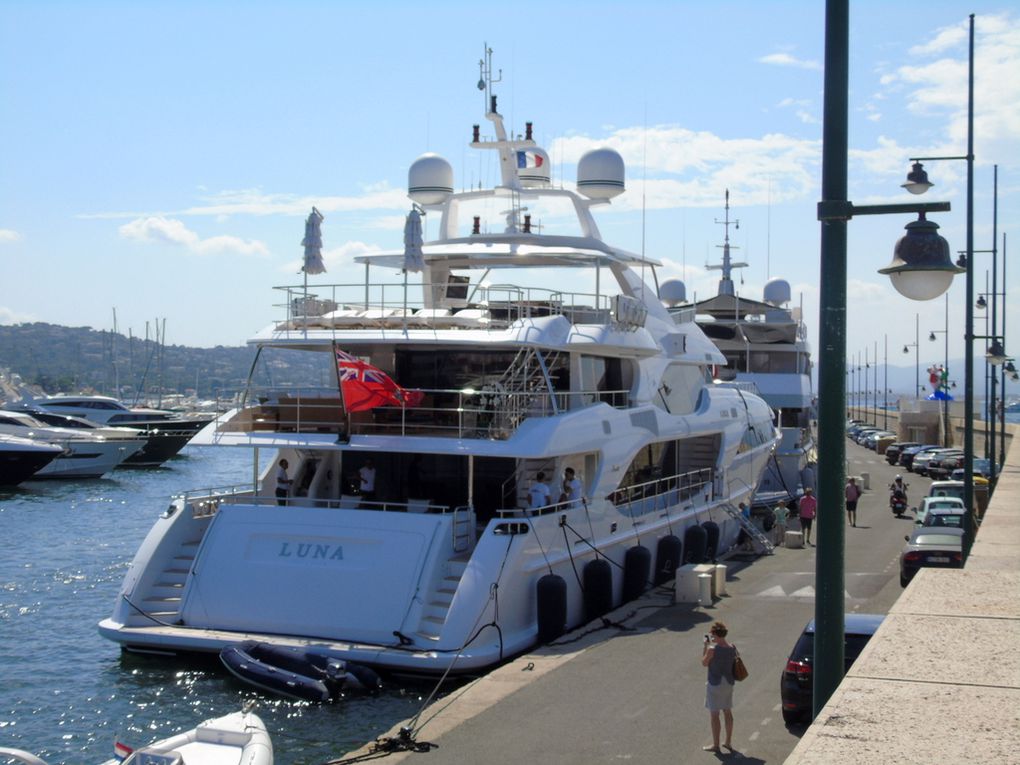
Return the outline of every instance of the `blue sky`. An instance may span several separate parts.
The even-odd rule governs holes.
[[[0,1],[0,267],[0,322],[41,321],[109,329],[116,307],[120,331],[144,335],[146,321],[166,317],[169,343],[236,346],[275,317],[273,285],[298,283],[304,219],[313,204],[321,210],[327,269],[314,283],[350,282],[362,276],[353,255],[401,245],[407,166],[427,150],[449,158],[458,187],[491,180],[491,169],[467,148],[472,123],[485,123],[476,82],[484,43],[493,48],[500,110],[516,131],[530,119],[558,178],[573,184],[576,158],[586,149],[606,144],[620,150],[627,162],[628,192],[596,214],[606,240],[665,261],[660,278],[681,277],[700,298],[714,293],[717,276],[703,267],[717,258],[724,190],[730,188],[739,257],[748,261],[740,293],[757,299],[768,276],[787,277],[817,337],[820,179],[824,2],[793,2],[464,3],[230,2],[62,2]],[[999,164],[999,233],[1015,237],[1020,210],[1020,16],[1008,3],[905,2],[851,2],[850,198],[858,204],[915,200],[900,189],[911,157],[965,153],[966,13],[976,12],[975,249],[992,248],[992,164]],[[848,352],[882,352],[888,336],[891,363],[913,365],[901,346],[913,341],[915,313],[920,315],[922,365],[942,359],[944,342],[928,343],[927,333],[944,328],[944,302],[909,303],[879,274],[910,217],[859,218],[849,224]],[[927,166],[935,186],[924,199],[951,201],[953,212],[935,217],[954,252],[964,248],[965,163],[937,162]],[[950,289],[950,358],[963,356],[963,283]],[[1006,346],[1020,353],[1020,310],[1010,309]],[[982,292],[991,255],[976,255],[976,292]],[[1014,266],[1007,286],[1019,284],[1020,266]]]

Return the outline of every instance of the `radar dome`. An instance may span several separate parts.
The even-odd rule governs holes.
[[[418,158],[409,168],[408,177],[408,196],[415,202],[424,206],[440,204],[453,193],[453,170],[449,162],[439,155],[432,153],[427,153]]]
[[[579,160],[577,170],[577,188],[580,193],[592,199],[610,199],[624,192],[625,169],[623,159],[619,153],[609,148],[599,148],[585,153]]]
[[[539,147],[525,150],[516,151],[517,161],[517,172],[522,186],[527,188],[546,187],[550,186],[550,162],[547,152]]]
[[[659,296],[661,301],[668,307],[673,307],[682,303],[686,302],[686,290],[684,282],[678,279],[667,279],[661,283],[659,290]]]
[[[791,289],[789,284],[786,280],[779,278],[773,278],[766,283],[763,290],[763,296],[764,302],[770,303],[776,305],[781,305],[791,301]]]

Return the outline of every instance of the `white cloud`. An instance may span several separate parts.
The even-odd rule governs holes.
[[[782,66],[787,66],[811,70],[821,71],[822,67],[820,63],[816,61],[804,60],[798,59],[791,55],[786,53],[775,53],[758,58],[759,63]]]
[[[5,243],[19,241],[22,237],[18,232],[10,229],[0,229],[0,244]]]
[[[974,80],[976,112],[973,132],[981,138],[981,155],[985,161],[1016,162],[1016,136],[1020,135],[1020,78],[1016,75],[1020,64],[1020,20],[1008,14],[976,18]],[[911,52],[920,63],[902,67],[882,77],[883,87],[903,89],[907,109],[925,120],[948,119],[944,143],[951,147],[949,154],[958,155],[967,142],[968,40],[965,21],[961,24],[938,30],[930,43],[913,48]],[[929,146],[922,149],[927,155]]]
[[[623,128],[601,139],[579,136],[556,139],[552,144],[550,154],[574,165],[583,153],[594,148],[608,146],[621,153],[629,169],[628,194],[616,200],[610,210],[638,210],[642,204],[642,173],[650,175],[644,186],[644,203],[648,209],[665,209],[689,206],[718,206],[721,189],[728,188],[746,204],[766,204],[770,197],[773,203],[817,194],[817,178],[821,147],[820,140],[806,140],[775,133],[755,138],[726,139],[708,132],[697,132],[671,124],[647,128]]]
[[[235,236],[221,235],[203,239],[179,220],[158,216],[152,216],[137,219],[119,227],[120,236],[133,241],[162,243],[180,247],[199,255],[233,254],[265,256],[269,254],[265,244],[254,240],[244,240]]]
[[[6,325],[11,324],[15,324],[29,322],[33,322],[37,320],[32,314],[25,314],[15,311],[4,306],[0,306],[0,324]]]
[[[364,194],[357,196],[316,196],[266,193],[259,189],[227,190],[201,199],[200,203],[180,210],[155,212],[115,211],[79,215],[84,219],[106,219],[180,216],[212,216],[221,221],[237,215],[269,216],[278,215],[306,217],[314,205],[321,213],[406,209],[411,208],[406,190],[390,188],[387,184],[376,184],[366,190]]]

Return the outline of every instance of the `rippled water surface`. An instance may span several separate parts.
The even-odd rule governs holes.
[[[257,699],[256,710],[273,737],[277,763],[322,763],[381,735],[394,724],[415,714],[429,686],[392,686],[376,697],[353,697],[334,704],[312,705],[259,694],[228,675],[215,658],[203,663],[122,655],[118,646],[98,636],[95,624],[111,612],[119,586],[134,552],[172,494],[186,490],[239,483],[251,474],[250,451],[190,446],[164,467],[153,470],[117,470],[109,480],[29,482],[14,490],[0,490],[0,745],[33,751],[52,764],[100,762],[111,757],[117,738],[135,747],[191,727],[205,719],[238,710],[245,699]]]

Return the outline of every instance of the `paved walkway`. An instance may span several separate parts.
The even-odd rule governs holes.
[[[660,590],[615,611],[609,618],[631,625],[630,631],[600,629],[560,647],[546,647],[506,665],[431,705],[414,724],[415,740],[439,745],[424,756],[436,765],[518,765],[522,763],[646,763],[721,762],[847,765],[986,762],[1020,764],[1020,519],[1020,453],[1008,462],[965,570],[922,570],[891,608],[889,616],[830,701],[791,753],[791,735],[783,726],[778,710],[778,670],[791,646],[753,644],[747,636],[779,634],[813,616],[813,598],[796,587],[812,588],[810,576],[791,571],[792,556],[814,556],[814,550],[784,550],[753,562],[730,561],[729,595],[709,609],[677,604]],[[709,736],[703,704],[703,671],[690,656],[715,618],[728,623],[752,669],[752,677],[737,689],[737,745],[745,750],[716,756],[697,749]],[[782,609],[770,605],[761,588],[781,581]],[[421,753],[383,754],[386,763],[400,763]],[[369,747],[342,759],[367,754]]]

